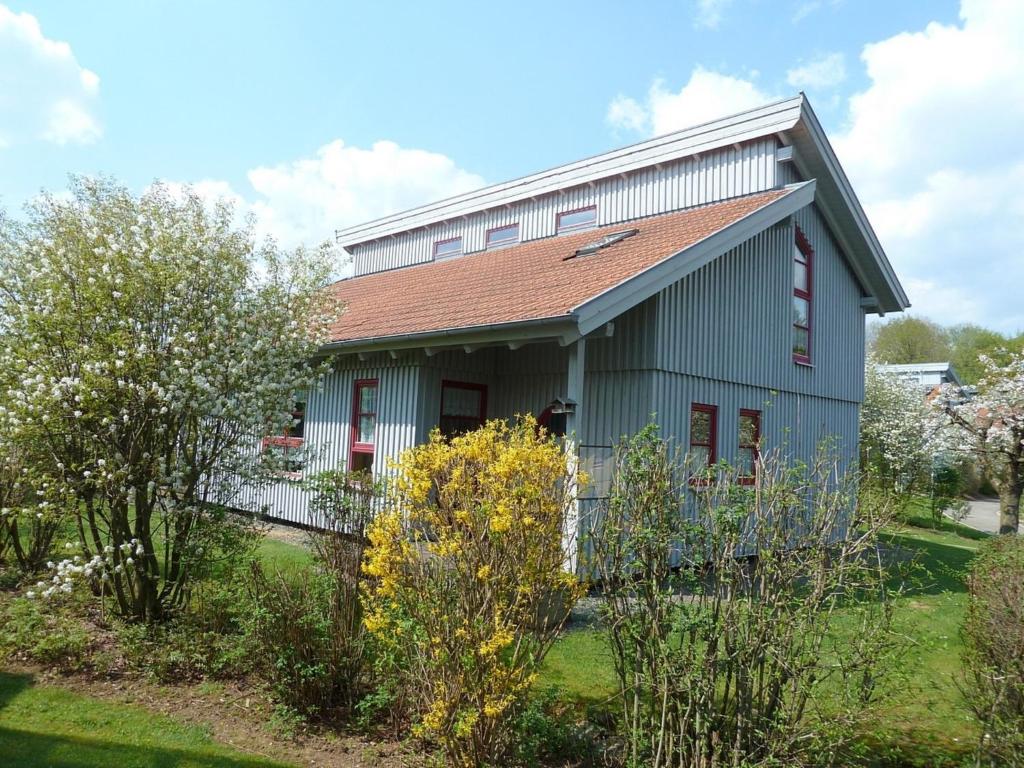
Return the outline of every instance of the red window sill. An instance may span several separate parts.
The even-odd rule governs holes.
[[[301,448],[303,445],[303,438],[283,436],[271,436],[263,438],[263,448],[273,447],[294,448]]]

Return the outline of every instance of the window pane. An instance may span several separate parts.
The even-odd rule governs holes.
[[[808,272],[807,265],[799,261],[794,261],[794,285],[795,289],[805,291],[805,292],[809,291],[808,284]]]
[[[757,418],[751,415],[741,414],[739,418],[739,446],[754,446],[757,440]]]
[[[436,242],[434,251],[435,256],[439,257],[460,254],[462,251],[462,238],[458,237],[450,240]]]
[[[487,247],[515,242],[518,240],[519,232],[519,225],[517,223],[492,230],[487,233],[486,243]]]
[[[288,432],[288,436],[296,438],[304,438],[304,430],[306,402],[296,402],[294,408],[292,415],[294,421]]]
[[[691,410],[690,440],[691,444],[701,444],[710,445],[711,441],[711,415],[709,412],[700,410]]]
[[[376,406],[377,386],[362,386],[359,391],[359,404],[358,409],[360,413],[376,413]]]
[[[562,213],[558,215],[557,222],[557,227],[558,231],[583,228],[596,223],[596,208],[588,208],[576,211]]]
[[[805,356],[809,356],[809,333],[807,329],[794,326],[793,353]]]
[[[372,445],[374,441],[374,431],[376,419],[375,415],[370,414],[368,415],[360,415],[359,420],[359,425],[357,442]]]
[[[710,448],[705,446],[692,446],[690,449],[690,455],[694,467],[706,466],[710,465]]]
[[[482,392],[481,390],[450,386],[444,386],[442,393],[442,416],[470,417],[476,419],[480,418]]]
[[[800,249],[796,244],[794,244],[793,251],[794,256],[794,260],[799,262],[806,263],[807,257]]]
[[[793,298],[793,324],[805,327],[809,327],[809,302],[808,300],[795,296]]]
[[[742,475],[747,476],[753,476],[755,472],[755,452],[753,448],[740,448],[738,454],[738,467]]]

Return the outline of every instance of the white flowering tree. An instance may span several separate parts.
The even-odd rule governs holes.
[[[861,411],[860,436],[862,469],[887,492],[893,492],[907,498],[929,480],[937,448],[935,423],[930,419],[930,408],[920,387],[906,379],[881,371],[873,360],[869,359],[865,371],[865,395]]]
[[[987,356],[979,357],[984,372],[978,382],[976,394],[968,400],[954,387],[944,385],[939,395],[933,402],[942,419],[953,427],[958,438],[956,442],[958,449],[974,456],[999,493],[1000,499],[1000,534],[1018,533],[1021,499],[1024,494],[1024,352],[1018,352],[1007,356],[1005,362],[999,362]]]
[[[139,620],[158,621],[187,600],[189,581],[202,572],[238,521],[224,512],[244,486],[263,483],[273,474],[273,461],[259,450],[261,435],[279,434],[291,423],[295,392],[314,386],[322,371],[312,360],[337,309],[322,290],[330,271],[326,249],[282,256],[271,243],[256,245],[250,228],[238,228],[229,206],[210,209],[194,194],[174,195],[158,184],[139,197],[108,180],[74,179],[70,199],[44,197],[30,207],[25,224],[6,223],[0,242],[0,426],[16,442],[33,448],[32,476],[42,505],[60,503],[73,507],[78,539],[64,563],[54,565],[54,584],[69,585],[73,574],[89,576],[94,587],[113,595],[122,614]]]

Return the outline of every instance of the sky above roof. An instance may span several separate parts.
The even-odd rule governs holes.
[[[155,179],[195,186],[203,195],[228,197],[285,245],[321,241],[340,228],[479,186],[503,181],[805,90],[840,157],[918,313],[942,322],[977,322],[1008,332],[1024,329],[1024,45],[1024,4],[1014,0],[903,0],[700,0],[627,4],[610,2],[426,3],[201,2],[197,0],[85,3],[56,0],[0,4],[0,205],[14,213],[40,189],[64,190],[68,173],[110,173],[139,191]]]

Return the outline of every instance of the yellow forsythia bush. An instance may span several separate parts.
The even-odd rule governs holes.
[[[375,639],[397,696],[414,722],[414,734],[440,744],[452,765],[473,766],[501,763],[511,756],[515,718],[536,676],[537,669],[583,587],[567,568],[562,536],[580,478],[573,476],[565,453],[558,443],[537,432],[535,420],[526,416],[513,426],[493,420],[477,430],[448,440],[435,431],[427,444],[408,450],[399,461],[390,510],[377,518],[369,531],[371,545],[363,564],[369,583],[363,594],[366,626]]]

